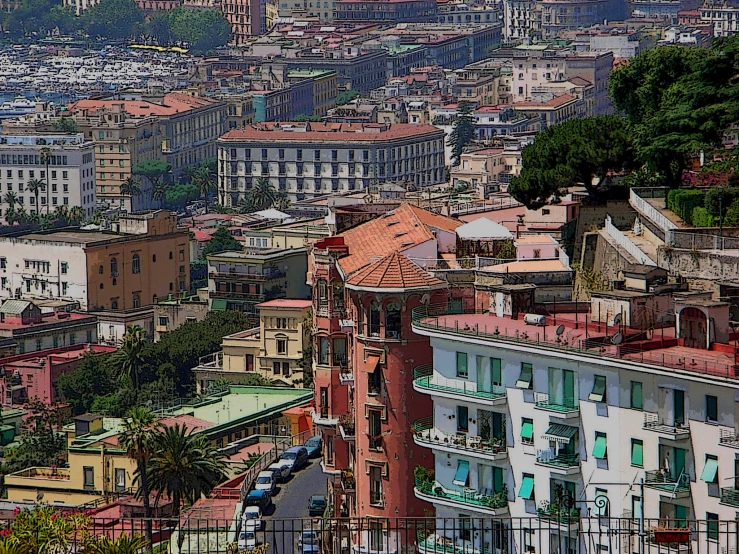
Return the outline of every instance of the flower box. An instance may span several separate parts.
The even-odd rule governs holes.
[[[654,543],[688,543],[690,539],[690,530],[686,529],[665,529],[659,530],[654,530]]]

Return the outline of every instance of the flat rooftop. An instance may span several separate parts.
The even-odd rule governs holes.
[[[12,238],[31,241],[58,242],[62,242],[76,244],[84,244],[123,238],[125,235],[95,231],[80,231],[62,230],[48,233],[30,233],[14,237]]]

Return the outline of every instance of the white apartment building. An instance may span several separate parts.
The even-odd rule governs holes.
[[[730,36],[739,31],[739,2],[732,0],[706,0],[700,9],[701,19],[701,23],[706,24],[710,24],[713,32],[713,36],[718,37]]]
[[[227,132],[218,140],[218,193],[222,205],[235,206],[256,183],[261,178],[267,178],[276,190],[286,192],[293,201],[333,192],[342,192],[365,189],[372,185],[387,181],[410,182],[422,187],[443,182],[445,161],[444,150],[444,131],[433,126],[418,124],[281,123],[265,123]]]
[[[73,8],[75,12],[75,15],[79,16],[85,11],[94,6],[98,4],[100,0],[64,0],[63,4],[65,6]]]
[[[541,6],[534,0],[503,0],[503,15],[504,25],[503,34],[506,41],[521,38],[532,38],[540,36],[541,32]]]
[[[14,210],[24,208],[26,212],[31,213],[38,210],[40,214],[53,213],[56,208],[63,206],[68,208],[81,207],[86,217],[94,213],[96,200],[95,183],[94,151],[92,142],[85,141],[82,132],[74,135],[31,135],[3,136],[0,140],[0,221],[7,223],[6,217],[10,207],[8,193],[15,197]],[[40,192],[36,206],[36,195],[28,190],[28,182],[37,178],[45,184]],[[48,181],[49,191],[45,190]],[[47,165],[46,154],[49,156]]]
[[[734,355],[720,343],[728,343],[728,304],[707,300],[675,301],[676,330],[664,329],[665,347],[638,353],[610,339],[619,331],[622,339],[638,331],[613,321],[628,293],[602,312],[598,306],[604,299],[592,303],[586,340],[585,314],[558,315],[555,325],[549,316],[546,327],[526,325],[522,320],[483,314],[446,315],[428,308],[433,317],[414,314],[413,332],[430,338],[434,364],[415,369],[414,390],[430,395],[433,401],[433,416],[419,419],[414,426],[414,443],[434,453],[435,481],[416,482],[415,495],[433,504],[437,521],[458,523],[437,526],[435,541],[445,540],[446,552],[503,552],[515,542],[515,552],[542,553],[639,552],[639,534],[593,533],[578,542],[578,532],[597,524],[580,518],[627,518],[617,524],[637,532],[642,513],[648,526],[682,527],[687,520],[700,520],[692,537],[692,551],[720,554],[736,548],[735,535],[726,532],[739,513],[739,378],[735,375]],[[713,328],[719,338],[709,351],[690,338],[700,327],[699,320]],[[650,543],[646,536],[647,552],[689,552],[687,543],[674,550]],[[622,314],[622,322],[637,321],[633,311]],[[491,296],[506,294],[503,287]],[[434,552],[428,543],[421,551]],[[698,338],[712,343],[705,333]]]

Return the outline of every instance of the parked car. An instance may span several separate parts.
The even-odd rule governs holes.
[[[268,490],[253,490],[248,493],[246,500],[246,507],[255,506],[259,508],[263,512],[272,504],[271,495]]]
[[[249,551],[254,549],[257,545],[257,541],[256,532],[252,530],[248,530],[244,529],[246,530],[242,530],[239,536],[238,545],[239,550],[244,551]]]
[[[247,506],[242,517],[242,528],[245,530],[257,531],[262,529],[263,525],[262,512],[258,506]]]
[[[308,450],[303,446],[299,446],[295,447],[291,447],[282,454],[280,460],[282,460],[290,466],[291,472],[293,472],[307,465],[308,459]]]
[[[320,552],[321,541],[319,533],[316,531],[303,531],[298,539],[298,550],[300,554],[314,554]]]
[[[327,505],[325,496],[315,495],[311,497],[309,503],[309,516],[323,516]]]
[[[287,464],[284,460],[280,460],[270,465],[267,469],[274,473],[276,477],[278,482],[284,482],[290,477],[291,473],[291,464]]]
[[[268,491],[272,496],[275,490],[276,484],[276,478],[274,473],[270,470],[266,470],[259,473],[255,481],[255,489]]]
[[[307,449],[309,458],[313,458],[321,456],[322,439],[318,436],[314,436],[306,441],[303,446]]]

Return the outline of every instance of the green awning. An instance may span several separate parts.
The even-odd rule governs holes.
[[[606,459],[607,445],[606,435],[596,435],[595,442],[593,452],[593,456],[597,459]]]
[[[522,426],[521,435],[522,439],[533,439],[533,422],[524,422]]]
[[[531,476],[523,476],[523,480],[519,489],[518,496],[519,498],[528,499],[528,500],[532,499],[534,490],[534,478]]]
[[[227,304],[225,299],[213,299],[212,302],[211,307],[211,311],[224,311],[226,310]]]
[[[643,467],[643,441],[632,441],[631,454],[631,465],[636,466]]]
[[[718,464],[717,460],[712,458],[708,458],[703,469],[701,476],[701,480],[708,483],[717,483]]]
[[[530,389],[533,373],[533,367],[529,364],[522,364],[520,375],[516,383],[516,388]]]
[[[458,461],[458,465],[457,469],[453,483],[459,486],[467,486],[468,482],[469,468],[469,462],[465,460]]]
[[[578,431],[578,428],[571,426],[559,424],[552,424],[550,426],[542,437],[547,440],[554,441],[560,443],[569,443],[571,439],[575,437]]]
[[[606,377],[596,375],[594,381],[593,389],[589,396],[589,400],[597,402],[603,402],[605,397],[606,389]]]

